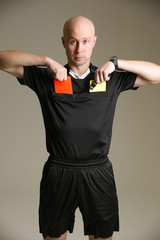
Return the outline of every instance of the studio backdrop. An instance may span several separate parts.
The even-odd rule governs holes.
[[[93,64],[99,66],[108,60],[110,56],[115,55],[122,59],[144,60],[160,64],[160,2],[155,0],[84,0],[78,1],[74,0],[12,0],[0,0],[0,50],[18,50],[51,57],[64,66],[67,60],[61,41],[62,31],[64,22],[73,16],[82,15],[91,19],[94,23],[96,28],[97,40],[92,59]],[[113,165],[119,199],[120,223],[120,232],[114,234],[114,240],[160,240],[160,234],[160,117],[160,85],[154,85],[140,88],[136,91],[128,91],[121,94],[118,101],[114,120],[112,142],[109,157]],[[43,237],[39,234],[38,221],[39,187],[43,166],[48,157],[46,149],[44,125],[39,102],[37,96],[28,88],[20,85],[15,77],[1,71],[0,76],[0,240],[39,240]],[[83,233],[83,226],[81,214],[77,208],[74,234],[68,234],[68,240],[83,240],[88,239]]]

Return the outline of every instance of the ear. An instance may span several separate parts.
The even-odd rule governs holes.
[[[65,49],[65,42],[64,37],[61,38],[62,42],[62,43]]]
[[[93,48],[95,45],[97,40],[97,36],[94,36],[94,43]]]

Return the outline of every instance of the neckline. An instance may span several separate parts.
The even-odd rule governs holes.
[[[90,73],[90,71],[91,73],[90,68],[88,68],[85,73],[80,76],[78,76],[71,70],[69,70],[69,73],[73,78],[78,79],[83,79],[87,77]]]

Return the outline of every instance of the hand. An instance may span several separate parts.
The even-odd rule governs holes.
[[[47,58],[47,64],[46,64],[51,73],[53,73],[54,78],[60,81],[67,80],[67,69],[57,62],[50,58]]]
[[[95,80],[97,83],[101,83],[105,81],[109,81],[110,80],[110,76],[113,71],[115,70],[115,66],[114,65],[111,61],[107,61],[107,62],[97,69],[96,68],[95,75]]]

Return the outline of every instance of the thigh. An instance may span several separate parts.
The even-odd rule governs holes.
[[[64,214],[68,214],[69,213],[71,208],[78,203],[77,202],[78,193],[77,190],[77,178],[76,173],[73,169],[65,168],[54,165],[48,170],[47,168],[47,170],[43,177],[41,182],[40,195],[41,204],[45,211],[45,215],[47,211],[47,213],[53,216],[59,215],[60,213]]]
[[[114,212],[117,211],[118,203],[117,194],[114,177],[111,163],[109,162],[108,162],[98,167],[89,168],[85,169],[80,173],[82,174],[81,179],[80,200],[80,209],[82,212],[84,219],[88,222],[93,221],[93,219],[97,219],[101,221],[108,219],[109,216],[112,217]]]
[[[80,210],[82,214],[84,222],[84,229],[85,235],[92,235],[96,238],[107,238],[111,237],[114,231],[118,231],[119,229],[118,203],[117,195],[112,165],[109,160],[100,166],[85,169],[83,170],[81,180],[81,188],[80,195],[81,193],[80,200]]]
[[[74,225],[74,213],[77,206],[77,193],[76,172],[71,169],[67,169],[56,165],[48,166],[46,165],[44,169],[43,175],[41,183],[40,199],[39,214],[39,219],[40,231],[43,235],[44,238],[48,236],[52,237],[54,239],[58,239],[63,233],[67,231],[72,232]]]

